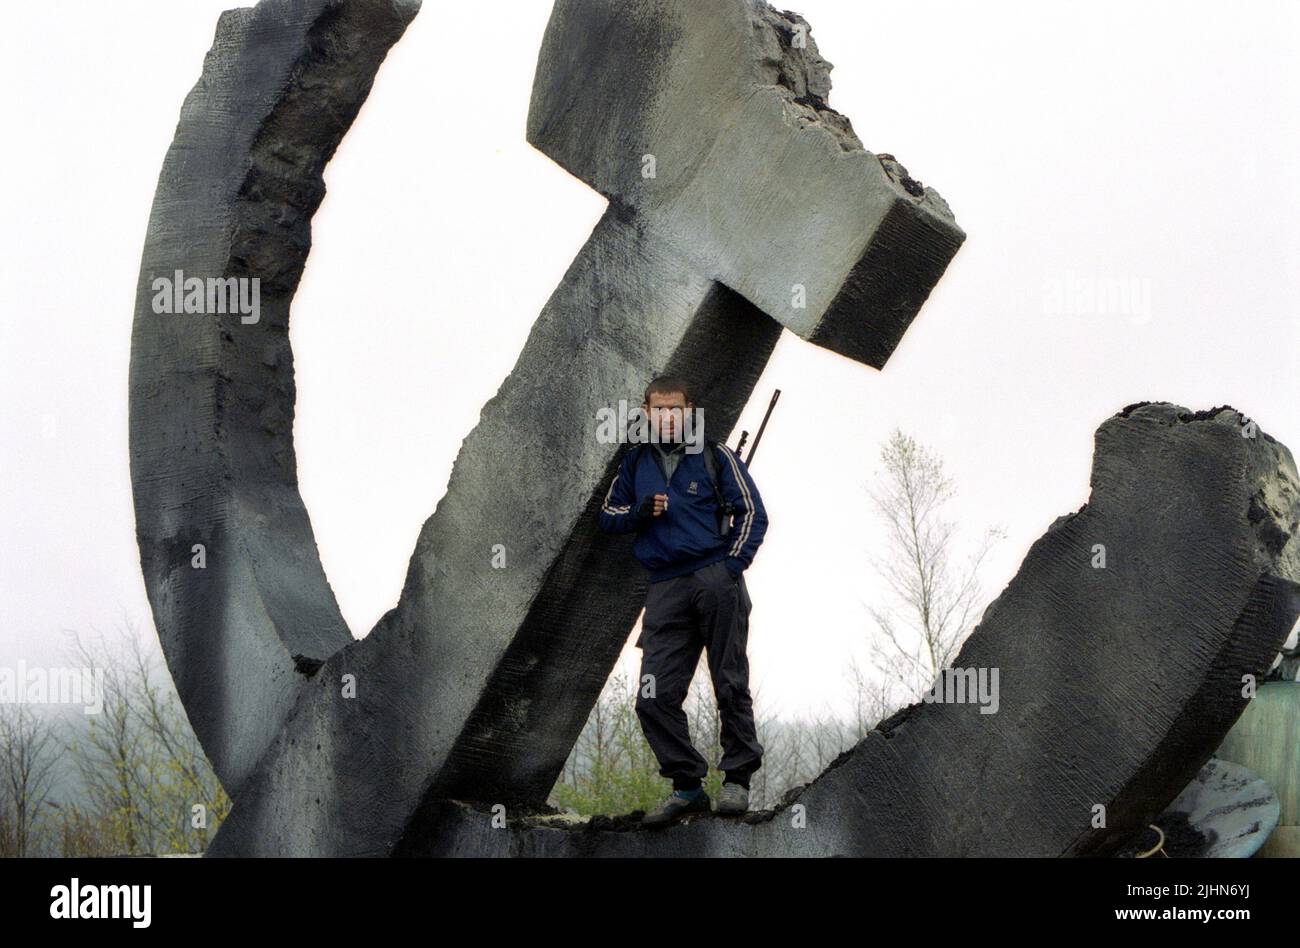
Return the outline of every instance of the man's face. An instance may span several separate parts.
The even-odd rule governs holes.
[[[673,442],[682,440],[684,434],[683,421],[685,412],[693,408],[693,404],[686,401],[683,393],[651,393],[649,402],[643,405],[650,419],[653,431],[660,442]]]

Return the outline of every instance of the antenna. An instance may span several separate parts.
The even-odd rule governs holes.
[[[747,467],[751,465],[769,419],[781,393],[781,389],[775,389],[750,450],[749,456],[745,461]],[[744,448],[748,435],[748,431],[742,431],[742,435],[735,453],[739,456]]]

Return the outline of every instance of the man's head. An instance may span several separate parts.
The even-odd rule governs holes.
[[[685,416],[695,410],[688,384],[678,376],[660,376],[651,381],[646,390],[642,407],[649,418],[654,437],[661,442],[680,441],[685,437],[684,426]]]

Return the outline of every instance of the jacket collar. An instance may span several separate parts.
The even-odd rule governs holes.
[[[649,445],[652,449],[650,453],[656,465],[665,478],[668,479],[668,473],[665,459],[668,453],[682,449],[684,446],[684,442],[669,443],[669,451],[664,451],[662,443],[656,442],[649,442]]]

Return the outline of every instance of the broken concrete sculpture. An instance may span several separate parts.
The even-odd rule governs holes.
[[[419,8],[414,0],[268,0],[223,14],[201,78],[188,97],[159,181],[140,272],[131,359],[131,465],[143,574],[166,657],[196,732],[235,804],[209,851],[217,855],[383,855],[425,846],[442,799],[471,796],[524,807],[543,803],[637,616],[645,576],[628,554],[628,538],[600,534],[595,513],[625,445],[595,438],[595,417],[666,371],[697,380],[714,438],[726,437],[782,330],[880,369],[965,238],[942,199],[890,157],[866,152],[847,119],[828,107],[829,72],[803,19],[752,0],[559,0],[545,33],[532,95],[527,140],[608,197],[610,206],[536,322],[515,367],[460,448],[446,493],[420,534],[399,602],[364,640],[352,640],[325,578],[297,484],[292,432],[295,393],[288,333],[289,308],[310,248],[310,221],[324,194],[322,171],[367,95],[380,64]],[[258,279],[260,312],[232,318],[225,295]],[[186,313],[166,306],[173,274]],[[509,568],[493,569],[493,549],[507,551]]]
[[[514,819],[505,832],[474,804],[446,800],[418,852],[429,855],[618,856],[1108,856],[1148,824],[1190,783],[1244,709],[1243,676],[1263,676],[1300,612],[1300,484],[1290,451],[1227,407],[1198,413],[1162,402],[1128,406],[1096,432],[1090,497],[1082,509],[1057,519],[1030,550],[1013,580],[987,610],[953,662],[956,672],[997,671],[997,713],[985,714],[982,703],[946,701],[914,704],[889,717],[776,810],[750,814],[744,820],[703,815],[664,830],[642,830],[598,819],[577,828],[541,815]]]

